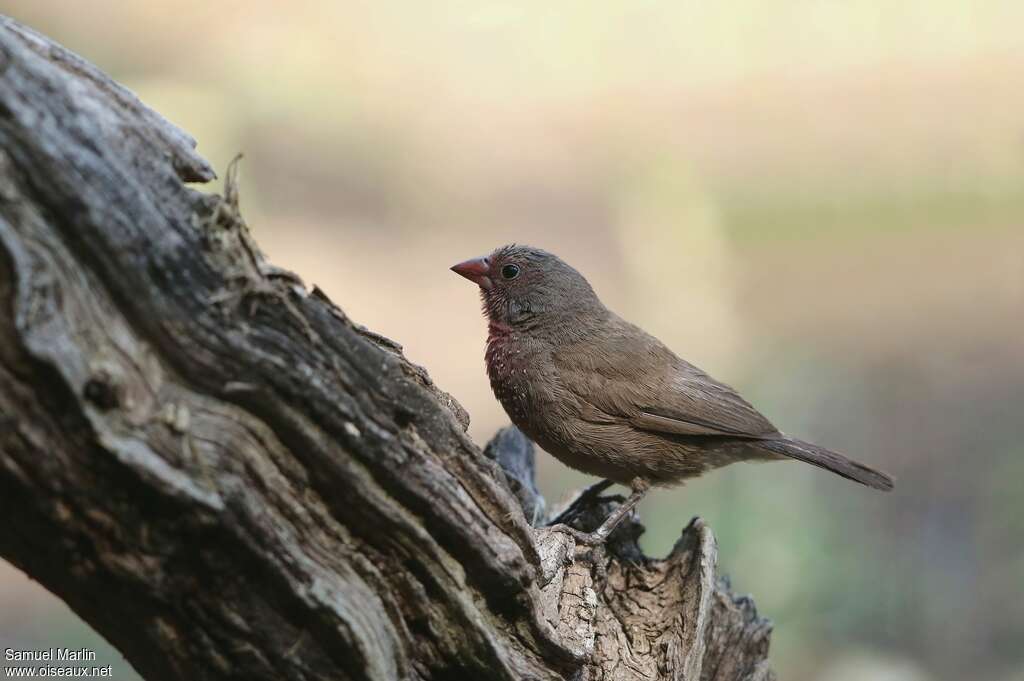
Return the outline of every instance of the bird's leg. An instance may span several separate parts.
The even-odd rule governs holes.
[[[552,525],[563,523],[571,517],[574,512],[594,499],[598,497],[601,493],[614,484],[612,480],[602,480],[589,486],[580,493],[570,504],[570,505],[547,524]]]
[[[622,521],[638,504],[644,497],[650,489],[650,483],[645,479],[638,477],[631,481],[632,494],[615,509],[595,531],[588,533],[576,529],[564,524],[552,525],[550,529],[570,534],[579,543],[590,545],[598,545],[603,544],[614,530]]]
[[[642,478],[638,477],[631,480],[631,495],[613,511],[597,530],[593,534],[597,535],[602,543],[622,521],[639,503],[650,489],[650,483]]]

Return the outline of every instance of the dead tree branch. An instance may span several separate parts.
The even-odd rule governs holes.
[[[0,553],[61,598],[121,651],[146,679],[259,679],[750,680],[772,678],[765,662],[770,628],[747,599],[735,599],[715,576],[716,546],[709,528],[694,520],[667,559],[648,560],[634,543],[641,526],[625,525],[606,555],[588,556],[565,536],[532,527],[546,515],[533,484],[532,447],[517,431],[502,432],[485,455],[466,436],[467,414],[393,343],[355,324],[321,293],[264,261],[242,219],[231,172],[222,197],[188,186],[215,177],[188,137],[90,64],[11,20],[0,19],[0,512]],[[593,507],[575,518],[584,527]]]

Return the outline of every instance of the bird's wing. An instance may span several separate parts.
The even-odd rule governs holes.
[[[729,386],[716,381],[691,365],[686,365],[676,371],[659,403],[642,407],[631,420],[632,425],[643,430],[689,435],[720,435],[755,439],[776,436],[780,433],[769,421]]]
[[[649,431],[694,436],[726,436],[755,439],[770,438],[779,434],[777,429],[734,390],[676,356],[658,340],[624,321],[617,320],[597,342],[589,342],[578,348],[568,345],[555,354],[556,365],[563,385],[574,393],[584,406],[584,418],[595,421],[625,421],[636,428]]]

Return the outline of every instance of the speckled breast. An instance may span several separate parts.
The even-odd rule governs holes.
[[[488,375],[493,392],[506,411],[513,423],[522,429],[527,429],[529,425],[531,390],[528,373],[529,365],[528,348],[512,333],[492,333],[488,339],[485,357]]]

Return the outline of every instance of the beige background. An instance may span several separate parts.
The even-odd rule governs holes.
[[[692,514],[706,517],[718,533],[724,571],[776,622],[772,663],[787,681],[1024,680],[1024,448],[1020,441],[1024,392],[1024,37],[1024,4],[1016,2],[895,1],[549,2],[164,2],[7,0],[4,10],[91,59],[197,138],[200,150],[220,169],[243,150],[243,208],[259,242],[275,261],[325,289],[354,319],[398,342],[472,413],[472,435],[482,443],[507,420],[490,394],[483,368],[484,325],[475,291],[446,267],[512,240],[555,250],[587,275],[608,304],[720,378],[736,385],[782,428],[849,452],[898,476],[896,492],[883,496],[798,465],[734,466],[644,502],[648,552],[664,553]],[[0,563],[0,645],[93,645],[97,638],[60,603],[9,565]],[[552,500],[587,481],[543,456],[540,485]],[[120,678],[130,678],[127,665],[106,648]]]

